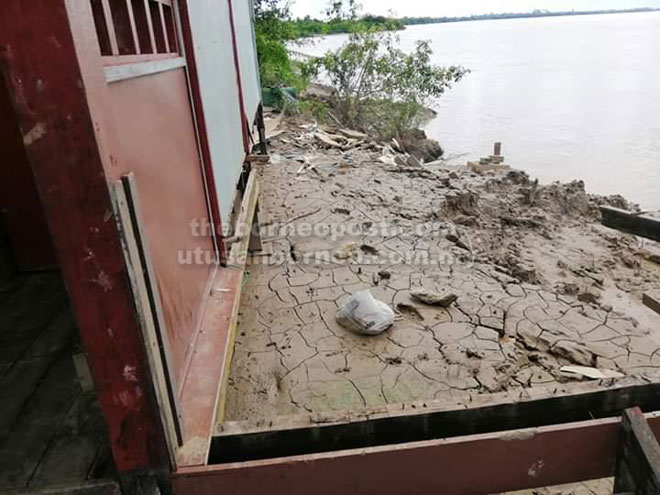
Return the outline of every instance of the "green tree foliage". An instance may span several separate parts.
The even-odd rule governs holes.
[[[254,4],[255,20],[255,31],[261,81],[263,87],[273,87],[294,86],[298,85],[298,79],[294,71],[293,65],[286,47],[286,43],[295,38],[295,32],[290,21],[290,12],[288,3],[284,3],[279,0],[255,0]]]
[[[412,53],[407,54],[398,48],[398,38],[390,32],[375,30],[363,30],[351,34],[347,43],[339,49],[309,63],[304,70],[309,78],[323,73],[336,90],[332,103],[339,119],[348,126],[388,137],[407,131],[418,125],[423,107],[441,96],[455,83],[459,82],[468,71],[460,66],[442,67],[431,64],[432,51],[428,42],[419,41]]]
[[[300,89],[304,84],[304,80],[299,75],[294,63],[290,58],[286,45],[295,40],[315,36],[359,31],[376,28],[391,30],[404,29],[401,22],[381,16],[371,16],[357,17],[358,5],[352,0],[331,1],[328,10],[328,20],[320,20],[308,18],[292,20],[288,1],[284,0],[254,0],[256,40],[259,62],[262,87],[281,87],[292,86]]]

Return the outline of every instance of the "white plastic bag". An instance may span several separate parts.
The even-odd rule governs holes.
[[[338,310],[336,315],[336,319],[339,324],[359,334],[366,335],[377,335],[382,333],[394,323],[395,314],[393,310],[385,303],[374,298],[369,290],[363,290],[352,295]]]

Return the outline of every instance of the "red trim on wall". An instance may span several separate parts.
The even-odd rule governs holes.
[[[192,102],[195,115],[195,120],[201,151],[203,168],[206,179],[206,185],[210,209],[210,214],[215,226],[215,239],[219,253],[219,260],[222,265],[227,264],[227,250],[223,239],[221,215],[219,200],[213,168],[207,129],[204,114],[204,110],[197,68],[188,7],[188,0],[181,0],[179,4],[183,46],[186,56]]]
[[[241,115],[244,150],[246,154],[250,154],[250,141],[249,130],[250,126],[245,107],[244,94],[240,69],[240,63],[236,38],[235,25],[232,4],[232,0],[228,0],[229,16],[231,29],[233,54],[236,73],[240,110]]]

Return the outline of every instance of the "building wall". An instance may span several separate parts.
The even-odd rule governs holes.
[[[125,174],[134,173],[141,201],[143,220],[158,283],[178,384],[182,383],[185,366],[199,322],[201,306],[215,256],[211,236],[195,226],[210,222],[193,121],[189,101],[185,97],[187,93],[185,70],[181,68],[157,74],[113,83],[108,86],[108,95],[111,111],[111,119],[121,151],[121,160],[114,162],[108,161],[108,178],[115,181]],[[201,264],[197,264],[195,251],[203,253]]]
[[[258,68],[258,61],[254,36],[252,0],[231,0],[235,26],[236,41],[239,58],[239,64],[246,112],[249,124],[253,123],[258,107],[261,102],[261,89]]]
[[[241,107],[238,95],[237,73],[232,48],[232,39],[228,0],[190,0],[188,4],[188,8],[202,100],[216,187],[219,196],[220,210],[223,222],[227,221],[231,212],[237,182],[245,156],[242,126]]]
[[[107,180],[111,183],[132,172],[135,176],[142,212],[142,218],[161,298],[172,361],[169,365],[174,372],[177,388],[181,388],[198,330],[210,276],[215,266],[215,251],[210,232],[203,232],[193,226],[211,223],[195,123],[186,73],[186,63],[181,43],[173,28],[169,34],[177,39],[169,43],[170,51],[155,54],[117,53],[103,54],[98,23],[96,32],[82,27],[74,32],[83,74],[83,82],[94,122]],[[94,25],[91,2],[79,2],[83,26]],[[115,15],[115,29],[120,32],[119,21]]]

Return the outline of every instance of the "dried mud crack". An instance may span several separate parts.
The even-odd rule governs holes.
[[[657,330],[660,319],[641,304],[642,292],[660,287],[659,247],[600,226],[598,204],[626,205],[623,199],[587,195],[581,182],[540,186],[518,171],[479,175],[440,164],[411,166],[404,159],[382,159],[389,151],[371,140],[344,138],[327,129],[340,148],[325,145],[315,137],[319,130],[307,122],[287,120],[283,131],[271,144],[270,164],[256,164],[262,187],[261,203],[264,250],[251,259],[244,288],[227,399],[227,420],[259,420],[300,413],[322,413],[446,399],[470,402],[473,395],[505,391],[520,398],[536,387],[559,392],[577,381],[559,370],[569,364],[622,372],[625,381],[643,382],[660,380],[660,337]],[[337,325],[334,314],[345,299],[362,289],[370,289],[374,296],[400,312],[393,327],[381,336],[363,338]],[[458,300],[448,308],[426,305],[411,297],[411,291],[454,292]],[[580,386],[609,387],[616,380],[596,380]]]

